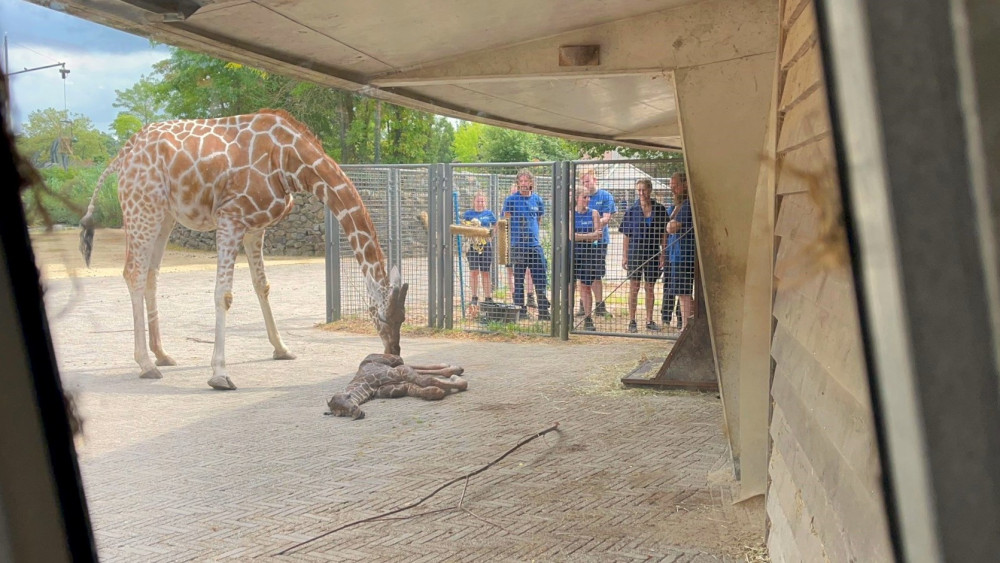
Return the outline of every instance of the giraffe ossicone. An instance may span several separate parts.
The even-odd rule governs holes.
[[[275,359],[294,359],[279,335],[269,303],[269,286],[263,264],[263,240],[265,229],[283,219],[293,206],[293,193],[312,192],[325,203],[339,221],[359,263],[367,287],[373,318],[386,353],[399,354],[399,330],[405,318],[405,300],[407,289],[395,267],[390,280],[375,227],[357,189],[309,129],[283,110],[263,110],[253,114],[211,119],[177,120],[149,124],[129,139],[99,178],[86,214],[82,219],[80,248],[88,265],[93,245],[95,199],[108,176],[116,171],[126,242],[124,276],[132,301],[135,356],[142,378],[157,379],[163,376],[157,367],[176,364],[163,349],[156,300],[156,278],[169,235],[176,221],[193,230],[216,232],[218,259],[215,292],[215,345],[213,350],[211,387],[224,390],[236,388],[227,373],[225,363],[225,319],[232,300],[233,273],[239,245],[245,248],[252,278]],[[157,358],[154,366],[146,349],[146,323],[149,330],[149,349]]]

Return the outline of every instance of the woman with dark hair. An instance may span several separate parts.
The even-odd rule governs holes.
[[[645,283],[646,330],[659,332],[660,328],[653,320],[653,314],[655,298],[655,285],[665,264],[665,258],[661,250],[666,242],[666,228],[669,218],[666,208],[652,198],[652,181],[645,177],[636,182],[636,191],[638,198],[627,210],[619,230],[624,235],[623,250],[623,268],[627,270],[630,283],[628,308],[630,320],[627,332],[637,333],[636,314],[639,285]]]

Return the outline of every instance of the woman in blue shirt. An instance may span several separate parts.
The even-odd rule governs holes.
[[[524,299],[524,290],[525,272],[530,271],[536,292],[538,311],[538,320],[551,321],[550,304],[546,296],[547,276],[547,262],[541,245],[539,229],[544,211],[544,204],[540,196],[534,193],[534,176],[528,169],[522,169],[516,176],[518,192],[507,197],[502,210],[502,215],[510,221],[511,245],[511,257],[514,273],[514,303],[520,307],[523,316],[528,315]]]
[[[669,217],[664,206],[652,199],[652,181],[644,177],[636,182],[637,201],[628,208],[619,229],[624,236],[623,249],[623,267],[628,273],[630,283],[628,304],[630,320],[628,332],[637,333],[636,314],[638,293],[640,284],[645,283],[646,330],[657,331],[661,329],[653,320],[653,313],[655,298],[655,284],[665,263],[665,258],[661,250],[666,242],[666,228]]]
[[[597,210],[589,208],[589,203],[591,196],[585,188],[577,192],[571,236],[573,247],[573,272],[574,278],[577,282],[577,289],[583,304],[584,314],[584,330],[591,331],[597,330],[590,315],[593,302],[592,286],[597,278],[598,244],[603,234],[600,228],[600,215]]]
[[[677,173],[671,177],[671,191],[673,192],[674,206],[667,228],[668,235],[667,250],[669,265],[665,273],[664,295],[675,295],[680,304],[681,314],[681,328],[688,323],[694,312],[693,289],[696,251],[692,212],[687,190],[686,173]]]
[[[490,272],[493,259],[493,250],[491,238],[477,238],[469,237],[470,243],[467,255],[470,272],[471,294],[472,292],[471,302],[474,307],[479,303],[479,283],[481,279],[485,302],[492,302],[492,292]],[[492,238],[493,229],[497,222],[497,218],[492,211],[486,208],[486,197],[484,193],[480,192],[475,194],[473,202],[473,209],[465,211],[462,217],[463,223],[490,229]]]

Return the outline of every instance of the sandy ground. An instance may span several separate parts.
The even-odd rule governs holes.
[[[140,380],[132,354],[132,322],[127,292],[121,274],[125,239],[118,230],[98,230],[91,269],[83,269],[75,230],[38,234],[33,239],[45,281],[54,346],[65,387],[77,394],[85,420],[85,436],[77,446],[99,552],[104,561],[244,560],[276,552],[329,531],[332,527],[413,501],[454,476],[482,466],[532,431],[560,421],[560,436],[536,442],[471,483],[438,503],[462,503],[465,509],[391,523],[369,524],[309,544],[288,558],[295,560],[562,561],[751,561],[763,540],[763,501],[738,503],[721,422],[721,406],[716,395],[624,389],[617,381],[645,358],[665,355],[669,342],[584,336],[565,342],[547,338],[503,340],[458,334],[406,336],[403,356],[413,363],[446,362],[465,366],[471,390],[432,404],[414,399],[378,400],[365,404],[366,419],[358,422],[321,416],[325,400],[346,385],[361,357],[380,348],[377,336],[319,329],[323,313],[323,259],[270,258],[271,301],[282,336],[298,360],[274,362],[247,272],[237,272],[226,338],[227,365],[239,391],[220,392],[207,389],[214,332],[214,253],[168,248],[161,270],[159,295],[165,345],[179,365],[163,368],[163,380]]]

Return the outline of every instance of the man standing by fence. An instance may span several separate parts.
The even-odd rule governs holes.
[[[610,316],[603,299],[603,285],[602,280],[606,273],[607,254],[610,241],[609,224],[612,216],[617,210],[613,195],[609,192],[598,187],[595,169],[588,167],[581,169],[580,180],[584,190],[590,195],[589,209],[598,211],[600,219],[601,237],[596,243],[595,264],[595,278],[592,284],[592,289],[594,305],[594,315],[604,317]]]
[[[502,215],[510,221],[511,245],[511,257],[514,273],[514,304],[520,307],[522,317],[527,317],[527,309],[524,299],[524,280],[526,270],[530,272],[535,287],[538,307],[538,320],[547,321],[551,319],[549,308],[550,304],[546,296],[547,276],[547,263],[540,241],[540,227],[545,205],[540,196],[534,193],[534,176],[528,169],[521,169],[516,178],[518,193],[508,196],[503,205]]]

